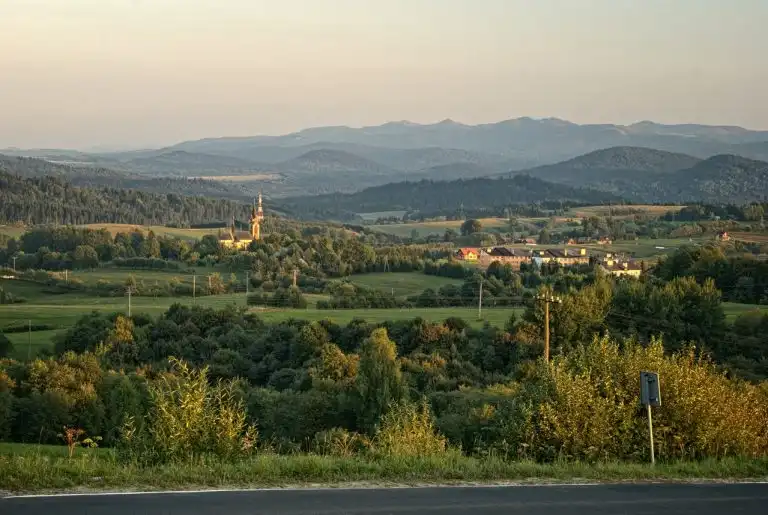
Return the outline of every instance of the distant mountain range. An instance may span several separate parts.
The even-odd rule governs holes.
[[[110,170],[138,184],[150,178],[170,177],[202,178],[219,184],[210,188],[248,197],[261,188],[272,197],[354,192],[390,183],[423,180],[451,180],[519,173],[572,186],[585,186],[633,199],[687,198],[699,191],[710,199],[709,187],[702,184],[696,189],[680,180],[678,194],[670,182],[677,179],[661,176],[695,168],[699,161],[726,154],[754,160],[768,160],[768,132],[729,126],[665,125],[647,121],[629,125],[597,124],[577,124],[555,118],[540,119],[520,118],[487,124],[467,125],[450,120],[432,124],[392,122],[378,126],[355,128],[341,126],[311,128],[287,135],[205,139],[185,142],[165,148],[125,152],[93,153],[58,149],[0,150],[0,154],[37,157],[76,169]],[[730,188],[724,199],[742,199],[763,193],[755,190],[750,192]],[[104,182],[106,172],[79,172],[80,176],[97,176]],[[729,181],[736,181],[740,174],[726,173]],[[746,166],[757,173],[760,166]]]

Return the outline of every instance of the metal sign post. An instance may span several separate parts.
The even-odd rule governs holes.
[[[654,372],[641,372],[640,376],[641,398],[641,403],[646,406],[647,410],[649,434],[651,464],[655,466],[655,452],[653,436],[652,406],[661,406],[660,386],[658,374]]]

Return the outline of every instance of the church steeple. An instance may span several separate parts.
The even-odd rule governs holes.
[[[260,225],[264,218],[262,202],[262,195],[261,190],[258,195],[258,206],[254,200],[251,216],[251,235],[253,240],[260,240]]]

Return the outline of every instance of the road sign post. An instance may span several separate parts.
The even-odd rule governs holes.
[[[661,407],[660,384],[658,374],[654,372],[644,372],[640,373],[640,393],[641,403],[646,406],[647,411],[650,446],[651,465],[655,465],[655,452],[653,435],[652,406]]]

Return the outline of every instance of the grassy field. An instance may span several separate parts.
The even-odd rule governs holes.
[[[454,450],[430,457],[413,457],[358,455],[344,458],[318,455],[280,455],[264,453],[232,463],[224,463],[210,459],[201,459],[190,462],[146,467],[119,462],[111,451],[78,449],[72,459],[66,458],[66,447],[11,444],[0,444],[0,490],[16,493],[133,489],[150,490],[208,488],[241,488],[365,484],[398,484],[403,485],[516,482],[544,483],[567,482],[598,482],[711,479],[716,480],[765,480],[768,476],[768,459],[732,459],[660,463],[653,466],[642,463],[600,462],[591,464],[566,461],[544,464],[527,461],[512,461],[493,456],[482,458],[467,457]]]
[[[252,310],[266,321],[278,322],[289,319],[322,320],[327,319],[339,324],[346,324],[355,319],[362,319],[368,322],[375,323],[391,320],[409,320],[419,317],[429,321],[442,321],[448,318],[455,317],[461,318],[475,327],[480,327],[486,322],[498,327],[502,327],[513,313],[519,316],[522,312],[522,308],[491,308],[483,309],[482,319],[477,318],[477,308],[451,307],[449,308],[372,309],[336,310],[320,310],[314,309],[296,310],[257,309]]]
[[[633,205],[629,206],[615,205],[611,206],[603,205],[598,205],[594,206],[587,206],[573,209],[568,214],[579,218],[583,218],[593,216],[608,216],[615,212],[619,212],[624,209],[640,210],[644,214],[656,216],[662,216],[670,211],[678,212],[686,206],[680,205],[665,206],[661,205]],[[616,218],[628,217],[632,218],[634,214],[626,215],[613,216]]]
[[[742,304],[740,303],[724,302],[723,307],[727,318],[730,320],[734,319],[742,314],[754,311],[768,314],[768,305]]]
[[[218,233],[219,229],[196,229],[174,228],[162,226],[147,226],[128,224],[88,224],[81,227],[97,230],[102,229],[107,229],[113,236],[120,232],[130,232],[134,230],[139,230],[145,233],[151,230],[159,236],[161,235],[191,240],[196,240],[201,238],[205,235]]]
[[[447,284],[461,284],[461,280],[454,279],[417,273],[372,273],[352,277],[352,282],[359,285],[370,288],[383,290],[387,292],[393,292],[396,297],[405,297],[418,294],[427,288],[438,289]]]
[[[10,357],[19,360],[27,360],[36,356],[41,350],[52,348],[52,343],[55,337],[63,332],[63,330],[44,330],[42,331],[37,331],[17,333],[9,333],[5,336],[12,342],[14,349]]]
[[[82,293],[49,294],[44,286],[22,281],[0,280],[0,285],[13,294],[25,297],[28,302],[3,306],[0,310],[0,329],[12,327],[25,327],[29,324],[49,326],[48,330],[32,331],[30,343],[28,332],[12,333],[8,335],[15,347],[13,357],[20,359],[36,356],[41,349],[50,348],[56,335],[73,326],[80,317],[93,311],[109,313],[116,312],[128,313],[128,300],[126,296],[97,297]],[[327,295],[310,294],[306,297],[310,306],[306,309],[250,308],[266,321],[277,322],[293,318],[311,320],[330,320],[340,324],[346,324],[357,318],[374,323],[390,320],[403,320],[421,317],[430,321],[441,321],[451,317],[458,317],[477,327],[486,322],[501,328],[513,312],[519,314],[520,308],[487,308],[483,310],[483,319],[478,321],[476,308],[363,309],[355,310],[319,310],[315,308],[318,300],[327,299]],[[429,287],[438,288],[442,285],[460,281],[414,273],[379,273],[353,276],[353,281],[369,287],[387,290],[395,288],[395,294],[402,297],[418,293]],[[145,314],[156,316],[164,312],[174,303],[189,305],[193,304],[220,309],[230,305],[246,307],[246,293],[236,293],[213,296],[187,297],[131,297],[131,310],[133,314]],[[106,269],[82,274],[93,274],[86,281],[93,281],[113,275],[112,280],[125,279],[131,271]],[[146,280],[157,275],[174,276],[172,272],[137,271],[136,276]]]
[[[755,243],[768,243],[768,233],[739,232],[729,232],[729,234],[733,240]]]
[[[371,225],[367,227],[373,230],[401,237],[410,237],[413,230],[417,231],[420,237],[424,237],[430,234],[436,234],[441,235],[445,233],[446,229],[453,229],[458,232],[463,221],[440,221],[402,224],[393,224]],[[508,224],[507,220],[502,218],[484,218],[479,220],[485,229],[506,227]]]
[[[0,234],[9,236],[10,237],[17,238],[23,234],[26,230],[26,228],[22,226],[18,226],[0,225]]]

